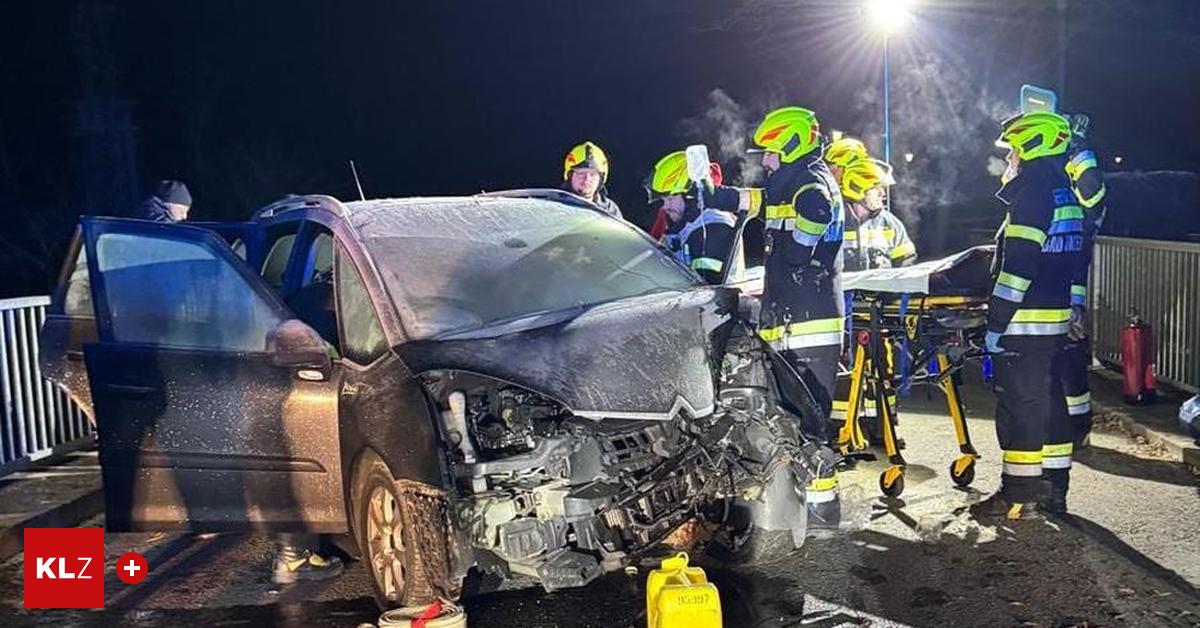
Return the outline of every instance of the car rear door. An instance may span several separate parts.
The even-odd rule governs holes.
[[[93,423],[95,415],[82,350],[83,344],[97,341],[97,337],[87,264],[81,233],[77,230],[69,249],[39,337],[38,365],[43,376],[65,390],[70,398],[80,407]]]
[[[103,218],[83,218],[82,227],[98,340],[82,347],[98,424],[108,530],[186,529],[200,531],[262,530],[340,532],[346,527],[339,448],[337,383],[340,375],[317,343],[321,365],[281,366],[271,340],[285,321],[294,328],[298,323],[267,285],[215,233],[192,227]]]

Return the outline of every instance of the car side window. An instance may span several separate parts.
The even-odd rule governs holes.
[[[274,307],[255,291],[231,263],[200,243],[189,240],[124,233],[101,233],[96,241],[96,257],[103,283],[104,298],[111,320],[111,333],[114,341],[174,347],[254,352],[265,351],[268,334],[280,324],[281,318]]]
[[[278,291],[283,287],[285,273],[291,252],[297,236],[293,233],[280,236],[274,242],[265,257],[261,273],[263,278],[270,287]]]
[[[310,248],[306,268],[305,284],[320,280],[325,277],[331,277],[333,269],[333,260],[334,240],[331,234],[327,232],[320,232],[314,239]]]
[[[337,294],[338,317],[340,324],[343,355],[355,363],[366,365],[376,361],[387,349],[387,342],[380,323],[366,288],[351,259],[342,247],[338,246],[336,250],[335,270]]]
[[[94,311],[87,260],[86,248],[80,245],[79,252],[67,281],[63,306],[63,313],[69,317],[75,317],[94,318]]]
[[[299,289],[285,297],[287,305],[299,318],[315,330],[331,345],[338,345],[338,336],[335,309],[333,267],[333,236],[327,231],[320,231],[312,238],[302,259],[303,265],[302,284]]]

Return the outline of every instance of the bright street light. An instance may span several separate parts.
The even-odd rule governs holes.
[[[873,27],[886,35],[898,33],[906,28],[914,20],[908,8],[912,5],[910,0],[867,0],[865,8],[865,14]]]
[[[914,158],[914,154],[910,152],[905,152],[904,157],[905,162],[909,162],[910,163],[912,162]]]
[[[866,0],[863,10],[863,14],[872,29],[882,34],[883,42],[883,136],[884,160],[890,163],[891,155],[890,105],[889,101],[890,83],[889,54],[889,39],[904,30],[914,19],[910,12],[911,0]]]

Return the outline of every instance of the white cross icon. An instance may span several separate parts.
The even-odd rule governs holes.
[[[135,577],[137,572],[140,570],[140,566],[136,562],[131,559],[127,565],[122,568],[129,573],[129,577],[131,578]]]

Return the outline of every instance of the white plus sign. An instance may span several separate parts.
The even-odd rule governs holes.
[[[136,564],[136,562],[131,559],[129,563],[123,568],[129,573],[129,577],[135,577],[136,573],[140,570],[140,566]]]

